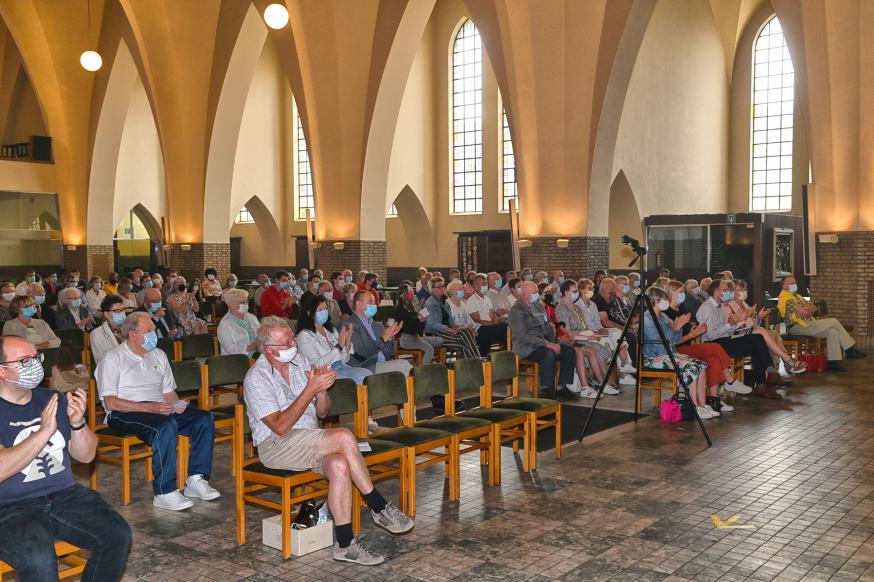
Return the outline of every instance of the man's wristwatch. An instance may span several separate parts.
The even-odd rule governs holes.
[[[71,426],[71,430],[73,431],[77,431],[81,430],[87,426],[87,421],[83,420],[83,422],[78,426]]]

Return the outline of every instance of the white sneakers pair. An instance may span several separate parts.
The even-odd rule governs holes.
[[[746,385],[742,381],[736,380],[732,383],[725,382],[724,386],[727,391],[736,393],[737,394],[749,394],[753,392],[752,388]]]
[[[629,362],[622,364],[618,370],[622,373],[629,374],[633,374],[637,371],[635,367]]]
[[[153,502],[153,506],[160,509],[175,511],[187,509],[193,506],[192,498],[209,501],[220,497],[220,492],[210,486],[207,480],[204,479],[202,475],[194,475],[187,478],[184,494],[177,489],[169,493],[155,496]]]
[[[706,419],[710,419],[721,416],[719,412],[717,412],[708,405],[698,406],[697,409],[698,416],[703,420]]]
[[[582,387],[580,394],[581,397],[591,399],[596,399],[598,395],[598,390],[590,386]],[[603,389],[602,393],[608,395],[617,395],[621,392],[610,384],[606,384]]]

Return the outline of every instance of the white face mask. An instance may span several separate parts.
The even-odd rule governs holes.
[[[238,307],[238,311],[241,313],[247,313],[249,308],[248,304],[240,304]]]
[[[660,300],[657,306],[660,311],[666,311],[670,306],[669,302],[668,301],[663,299],[664,300]]]
[[[285,363],[289,363],[296,357],[297,353],[297,346],[282,350],[280,350],[276,358],[279,362]]]
[[[6,301],[11,301],[15,298],[15,293],[13,292],[9,292],[11,293],[4,293],[2,294],[2,298]]]
[[[594,291],[592,290],[585,290],[583,294],[586,299],[590,299],[593,297],[594,293]]]

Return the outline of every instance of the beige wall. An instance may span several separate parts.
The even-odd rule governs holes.
[[[7,117],[7,126],[3,138],[3,144],[27,142],[32,135],[47,135],[47,133],[37,98],[32,85],[23,70],[18,77]]]
[[[53,164],[23,161],[0,160],[0,191],[52,193],[56,192],[55,177],[55,168]]]
[[[610,197],[610,208],[608,224],[609,252],[609,269],[626,269],[634,255],[628,246],[621,243],[621,236],[628,235],[637,239],[643,244],[643,228],[634,193],[624,173],[620,171],[611,186]]]
[[[718,31],[707,3],[694,0],[661,0],[654,10],[634,67],[621,119],[613,166],[613,176],[623,170],[633,190],[642,218],[654,214],[722,212],[725,208],[728,87],[724,54]],[[611,200],[610,216],[614,213]]]

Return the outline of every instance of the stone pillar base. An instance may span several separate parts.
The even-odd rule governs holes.
[[[874,295],[874,276],[871,271],[871,267],[874,263],[874,231],[857,231],[855,232],[837,232],[838,240],[837,244],[826,244],[816,241],[817,275],[810,278],[810,289],[814,300],[823,300],[827,302],[828,316],[838,318],[846,327],[852,327],[850,333],[857,341],[859,349],[874,349],[874,304],[871,300]]]
[[[534,244],[530,247],[521,249],[521,268],[529,267],[535,272],[543,270],[549,273],[558,270],[563,271],[566,277],[577,279],[584,277],[591,278],[597,269],[607,269],[608,263],[609,244],[607,237],[586,237],[548,237],[528,238]],[[557,242],[559,238],[567,238],[569,243],[567,248],[559,248]]]
[[[340,272],[346,269],[351,269],[356,276],[360,269],[379,274],[381,284],[385,284],[387,276],[387,243],[383,241],[351,240],[339,241],[327,240],[321,241],[321,247],[314,251],[315,268],[321,269],[328,278],[332,272]],[[334,248],[334,242],[342,242],[344,249],[338,249]]]
[[[226,243],[190,243],[190,250],[183,250],[181,244],[177,243],[172,244],[168,254],[169,263],[168,268],[176,269],[178,273],[190,281],[194,277],[203,278],[205,268],[214,268],[218,273],[219,280],[224,284],[224,280],[230,272],[230,242]]]

